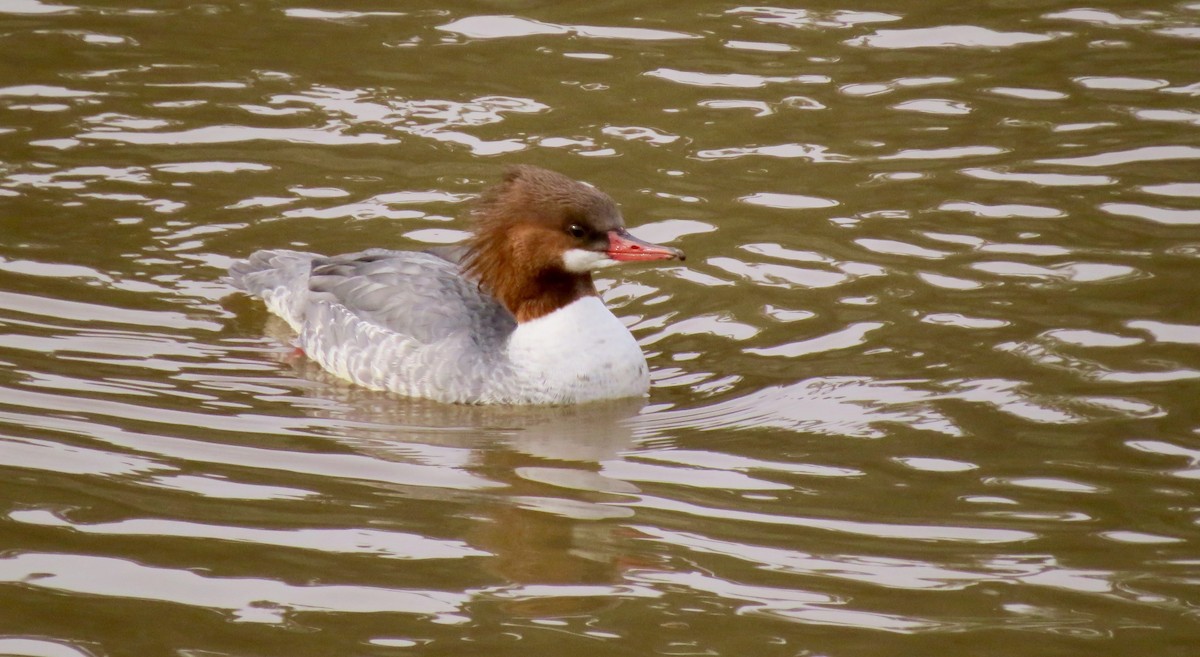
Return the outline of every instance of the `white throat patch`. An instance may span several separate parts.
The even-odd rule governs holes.
[[[562,257],[564,269],[573,273],[584,273],[618,264],[618,261],[610,259],[605,253],[575,248],[564,252]]]

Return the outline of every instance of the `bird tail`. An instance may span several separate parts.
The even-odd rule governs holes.
[[[260,250],[243,260],[236,261],[229,267],[228,275],[224,280],[230,284],[253,295],[260,296],[266,290],[288,285],[297,279],[307,279],[313,259],[320,257],[315,254],[286,250]]]
[[[310,253],[286,250],[260,250],[245,259],[234,262],[230,267],[225,281],[235,287],[264,300],[271,311],[283,318],[297,330],[302,322],[307,299],[308,281],[313,262],[319,255]]]

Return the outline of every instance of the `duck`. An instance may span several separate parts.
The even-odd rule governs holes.
[[[480,195],[472,208],[473,232],[462,243],[415,252],[376,248],[335,256],[281,249],[260,250],[230,265],[226,281],[237,289],[262,300],[269,311],[285,320],[296,333],[295,346],[327,371],[362,387],[448,403],[512,405],[564,405],[648,395],[650,384],[649,368],[642,350],[626,326],[603,304],[593,280],[593,273],[618,264],[686,259],[682,250],[633,237],[616,202],[601,190],[553,171],[530,165],[507,167],[500,181]]]

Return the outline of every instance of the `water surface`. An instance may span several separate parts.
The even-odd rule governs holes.
[[[1200,524],[1200,285],[1200,3],[1107,2],[1103,9],[1066,3],[820,2],[791,8],[712,3],[334,3],[82,4],[0,0],[0,590],[0,654],[35,656],[202,655],[1194,655],[1199,638]],[[334,253],[376,246],[417,249],[462,239],[470,200],[510,163],[535,163],[593,183],[616,198],[637,235],[686,249],[687,263],[604,271],[598,286],[647,351],[655,385],[648,400],[559,409],[448,407],[357,389],[323,374],[290,347],[284,327],[220,280],[228,263],[259,248],[290,247]]]

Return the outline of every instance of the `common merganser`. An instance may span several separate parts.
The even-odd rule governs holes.
[[[230,266],[228,281],[259,298],[298,333],[297,346],[325,369],[345,379],[370,388],[452,403],[499,404],[568,404],[646,395],[650,377],[644,354],[627,328],[604,306],[592,281],[592,271],[622,262],[685,259],[681,250],[644,241],[629,235],[617,205],[607,194],[560,174],[524,164],[507,169],[502,181],[484,193],[474,209],[475,231],[462,245],[419,252],[376,249],[330,257],[288,250],[262,250]]]

